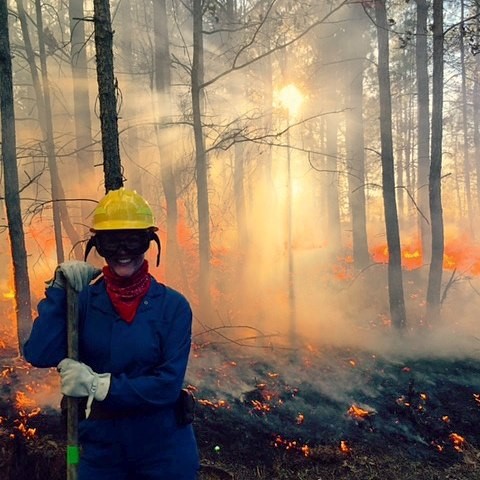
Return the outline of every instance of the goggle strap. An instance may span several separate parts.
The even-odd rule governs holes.
[[[151,232],[151,239],[154,240],[157,245],[157,249],[156,266],[158,267],[160,263],[161,247],[161,243],[159,238],[155,232]]]
[[[86,245],[85,253],[84,257],[84,261],[87,261],[87,258],[90,252],[93,247],[96,247],[96,240],[95,236],[91,236]]]

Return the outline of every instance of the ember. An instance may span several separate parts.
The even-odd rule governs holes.
[[[278,435],[277,435],[272,445],[277,448],[281,447],[292,451],[300,452],[306,457],[308,457],[310,453],[310,447],[305,444],[300,444],[295,440],[287,440]]]
[[[363,420],[372,416],[376,414],[375,413],[374,411],[364,409],[354,404],[348,409],[347,414],[353,418],[357,420]]]
[[[201,405],[212,408],[216,409],[219,408],[231,408],[225,400],[212,401],[204,399],[197,399],[197,402]]]
[[[462,451],[462,448],[465,442],[465,438],[461,436],[456,433],[452,433],[448,436],[452,442],[455,449],[456,450],[460,452]]]
[[[340,451],[344,453],[351,453],[351,448],[350,448],[345,440],[341,440],[340,445]]]

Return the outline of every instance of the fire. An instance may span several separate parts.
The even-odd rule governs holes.
[[[197,399],[197,402],[202,405],[214,409],[225,408],[229,410],[230,406],[227,401],[223,400],[219,400],[215,402],[209,401],[211,400],[201,399]]]
[[[444,252],[443,265],[446,270],[462,269],[476,275],[480,275],[480,247],[476,246],[467,238],[463,237],[446,239]],[[422,248],[418,241],[414,241],[402,245],[401,252],[402,266],[407,270],[413,270],[423,266],[423,259]],[[388,247],[384,244],[375,246],[371,250],[371,254],[374,261],[378,263],[388,263],[389,256]]]
[[[9,290],[11,291],[5,292],[3,294],[3,298],[6,300],[13,300],[15,297],[15,291],[13,290]]]
[[[480,394],[473,394],[474,399],[479,405],[480,403]]]
[[[0,377],[5,379],[9,377],[14,370],[13,367],[7,367],[1,372],[0,373]],[[3,342],[1,342],[2,344],[2,348],[4,348],[3,346]]]
[[[34,401],[32,399],[28,398],[24,392],[18,391],[16,394],[15,405],[17,410],[22,411],[26,410],[27,409],[31,409],[36,410],[36,405]]]
[[[262,412],[267,412],[271,411],[271,406],[267,404],[257,400],[252,400],[251,402],[253,406],[254,410],[256,410]]]
[[[348,409],[347,413],[348,415],[357,420],[363,420],[375,414],[374,413],[374,412],[362,408],[354,404]]]
[[[301,413],[299,413],[296,418],[296,424],[298,424],[299,425],[304,423],[305,418],[303,414]]]
[[[439,452],[441,453],[444,449],[445,448],[441,445],[435,442],[431,442],[431,443],[438,451]]]
[[[25,438],[30,439],[34,438],[36,433],[36,428],[31,428],[27,427],[23,422],[19,423],[17,427],[16,427],[18,430]]]
[[[450,433],[449,438],[452,442],[455,450],[459,452],[461,452],[465,443],[465,438],[456,433]]]
[[[405,269],[409,270],[413,270],[422,266],[423,262],[421,250],[421,246],[415,244],[403,245],[401,255],[402,261],[402,265]],[[375,262],[380,263],[388,263],[389,256],[388,247],[385,245],[380,245],[372,248],[372,257]]]
[[[340,443],[340,451],[343,453],[347,453],[345,454],[351,453],[351,449],[345,440],[341,440]]]
[[[355,277],[353,271],[349,271],[347,264],[347,259],[342,259],[345,264],[335,265],[332,266],[334,276],[340,280],[346,281],[347,280],[351,280]]]
[[[295,440],[290,440],[284,439],[279,435],[277,435],[272,445],[276,448],[282,447],[287,450],[296,451],[300,452],[306,457],[310,456],[311,448],[306,444],[300,444]]]
[[[406,407],[410,407],[411,405],[412,404],[408,401],[407,401],[406,397],[402,395],[402,396],[396,399],[397,406],[398,405],[404,406]]]

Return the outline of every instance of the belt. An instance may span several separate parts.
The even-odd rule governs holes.
[[[94,400],[91,406],[91,410],[88,419],[91,420],[112,420],[125,418],[130,417],[137,415],[141,413],[138,409],[127,408],[121,409],[112,409],[107,407],[100,402]],[[81,398],[79,401],[78,407],[80,419],[85,419],[85,413],[87,401],[87,398]]]
[[[89,418],[89,419],[94,420],[109,420],[120,419],[134,416],[140,414],[139,409],[111,409],[102,405],[102,403],[93,401]]]

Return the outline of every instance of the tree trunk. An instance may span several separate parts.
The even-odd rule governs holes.
[[[338,92],[336,84],[328,87],[330,92],[324,100],[327,111],[331,111],[326,116],[326,161],[327,171],[325,174],[327,185],[327,232],[328,252],[335,258],[342,246],[340,218],[339,187],[339,177],[338,172],[339,168],[338,155],[338,137],[339,115],[334,111],[338,109]],[[326,46],[324,43],[327,40],[321,39],[320,48],[325,48],[325,57],[324,61],[328,67],[324,68],[324,77],[319,79],[325,93],[327,90],[324,85],[329,85],[329,78],[338,78],[340,72],[338,64],[338,58],[341,52],[339,45],[338,39],[335,33],[337,27],[333,24],[329,29],[329,35]]]
[[[171,278],[180,259],[179,254],[180,253],[177,236],[177,220],[178,216],[176,182],[168,145],[168,130],[165,125],[171,119],[171,106],[170,89],[171,85],[170,62],[169,39],[166,8],[165,0],[153,0],[155,61],[155,86],[157,102],[155,108],[157,118],[156,129],[160,159],[161,180],[166,203],[167,235],[165,268],[166,278]]]
[[[467,96],[467,77],[465,61],[465,45],[464,38],[465,36],[463,28],[461,26],[459,39],[460,53],[461,81],[462,109],[462,122],[463,144],[463,159],[464,181],[466,204],[467,210],[465,212],[470,235],[474,237],[473,220],[473,215],[471,189],[471,182],[470,180],[471,172],[469,152],[469,129],[467,109],[468,105]],[[465,18],[464,1],[461,0],[461,21],[463,22]]]
[[[246,207],[244,183],[244,167],[245,145],[242,141],[235,143],[234,156],[234,195],[236,218],[238,234],[238,245],[239,251],[245,251],[248,245],[248,232],[246,218]],[[241,261],[239,270],[244,266],[244,262]]]
[[[195,166],[197,190],[197,208],[199,228],[199,255],[200,259],[199,288],[200,312],[204,315],[208,315],[210,308],[209,288],[210,282],[210,235],[209,220],[210,222],[208,191],[208,173],[207,156],[204,143],[202,121],[203,89],[202,85],[204,80],[203,67],[203,13],[201,0],[193,0],[193,59],[191,75],[192,91],[193,124],[195,144]]]
[[[475,169],[477,181],[476,198],[476,203],[477,209],[480,209],[480,57],[477,53],[474,60],[474,75],[473,98],[473,124],[474,146]],[[476,5],[476,12],[477,16],[476,23],[476,27],[477,37],[480,33],[480,20],[478,16],[480,13],[480,6]],[[475,226],[476,228],[478,225],[478,220]]]
[[[480,209],[480,186],[479,182],[480,176],[480,59],[478,55],[475,58],[474,84],[473,89],[473,126],[475,167],[475,171],[477,180],[476,199],[476,203],[477,209]]]
[[[421,241],[423,262],[427,265],[430,261],[431,255],[431,232],[429,222],[428,176],[430,155],[430,135],[429,90],[428,57],[428,47],[427,43],[428,35],[428,28],[427,24],[428,14],[428,5],[427,0],[416,0],[417,5],[416,28],[416,47],[415,51],[416,59],[417,97],[417,118],[418,124],[417,147],[418,176],[417,191],[417,204],[421,213],[418,217],[418,222]]]
[[[326,173],[328,180],[328,197],[327,201],[328,207],[328,248],[331,254],[335,256],[338,252],[342,245],[341,238],[340,213],[338,185],[338,164],[337,160],[338,154],[338,120],[336,112],[327,116],[326,135],[326,143],[327,155],[326,160],[328,173]]]
[[[64,259],[64,254],[62,240],[60,215],[57,201],[59,197],[54,189],[57,184],[56,180],[58,176],[55,163],[49,156],[48,132],[46,131],[48,119],[46,114],[45,101],[39,77],[35,59],[35,55],[31,43],[28,28],[25,10],[24,9],[23,0],[16,0],[19,18],[21,26],[27,60],[29,65],[31,75],[37,103],[39,124],[46,144],[48,162],[50,170],[52,191],[51,194],[53,203],[52,207],[54,232],[56,249],[57,262],[61,263]]]
[[[51,181],[51,188],[53,220],[57,259],[58,264],[64,261],[64,253],[61,228],[62,222],[74,248],[76,256],[81,256],[79,244],[79,237],[72,225],[64,201],[65,197],[58,172],[53,134],[53,124],[50,100],[49,85],[46,62],[45,43],[42,28],[42,15],[40,3],[35,1],[37,20],[37,27],[43,87],[39,77],[33,49],[31,44],[26,15],[22,0],[17,0],[17,6],[25,47],[26,55],[32,78],[37,104],[40,129],[44,138],[44,142]]]
[[[442,128],[443,112],[443,78],[444,74],[443,57],[444,40],[443,35],[443,0],[433,0],[433,73],[432,96],[432,131],[431,136],[432,142],[431,163],[429,177],[429,195],[432,238],[432,252],[427,293],[427,320],[431,322],[440,319],[441,296],[441,287],[443,268],[444,242],[444,233],[441,189],[442,147],[443,132]]]
[[[406,319],[401,262],[401,251],[395,191],[395,186],[392,132],[392,118],[389,61],[389,36],[385,0],[377,0],[375,6],[378,42],[378,69],[380,108],[381,151],[382,163],[382,186],[388,250],[389,254],[388,271],[388,282],[390,309],[392,324],[398,329],[403,329],[406,325]]]
[[[94,174],[94,160],[92,150],[92,143],[90,104],[88,85],[88,74],[87,63],[83,0],[69,0],[69,11],[71,46],[70,57],[73,83],[74,117],[75,123],[76,153],[77,167],[79,174],[79,179],[78,183],[81,188],[83,198],[89,198],[94,196],[94,183],[91,178]],[[90,209],[85,201],[81,203],[81,215],[84,220],[90,213]]]
[[[53,118],[51,105],[50,86],[47,67],[47,58],[43,28],[43,21],[42,6],[40,0],[35,1],[37,29],[39,47],[39,53],[43,91],[43,96],[45,112],[44,118],[45,122],[44,130],[45,138],[45,144],[51,180],[51,185],[57,245],[57,259],[59,263],[64,262],[64,255],[62,237],[61,226],[62,224],[73,248],[74,256],[78,259],[83,259],[83,252],[80,245],[80,239],[71,222],[70,217],[65,200],[65,196],[58,169],[54,139],[53,126]]]
[[[123,187],[123,177],[119,147],[118,118],[117,110],[116,93],[117,84],[114,75],[113,52],[113,34],[109,0],[94,0],[94,14],[96,57],[97,67],[97,79],[99,95],[99,103],[102,139],[103,163],[106,192]]]
[[[140,43],[137,29],[132,27],[138,21],[137,17],[142,5],[149,18],[151,14],[151,3],[155,6],[157,2],[138,2],[123,1],[115,3],[116,13],[114,20],[115,24],[115,44],[119,53],[116,58],[115,67],[122,72],[125,80],[122,85],[122,150],[126,154],[123,158],[123,165],[129,188],[143,193],[146,184],[145,180],[147,176],[140,160],[141,156],[139,142],[142,128],[138,125],[138,118],[144,115],[143,102],[138,101],[140,89],[138,79],[138,72],[144,68],[138,64],[146,59],[138,53],[137,48]],[[153,88],[153,79],[149,84]],[[151,78],[155,75],[152,69]],[[154,109],[154,102],[151,102]]]
[[[368,248],[366,218],[365,179],[365,154],[363,108],[363,83],[365,66],[366,44],[363,36],[366,26],[366,16],[362,8],[358,6],[351,6],[352,18],[350,22],[351,28],[347,28],[349,60],[347,89],[346,140],[349,194],[352,228],[352,238],[353,260],[355,269],[360,270],[366,267],[370,261]]]
[[[16,156],[16,138],[11,56],[9,36],[7,0],[0,0],[0,111],[3,169],[5,192],[5,202],[9,232],[10,246],[12,255],[16,310],[17,334],[19,349],[22,354],[23,345],[28,337],[31,328],[32,314],[27,259],[19,193],[19,183]]]

